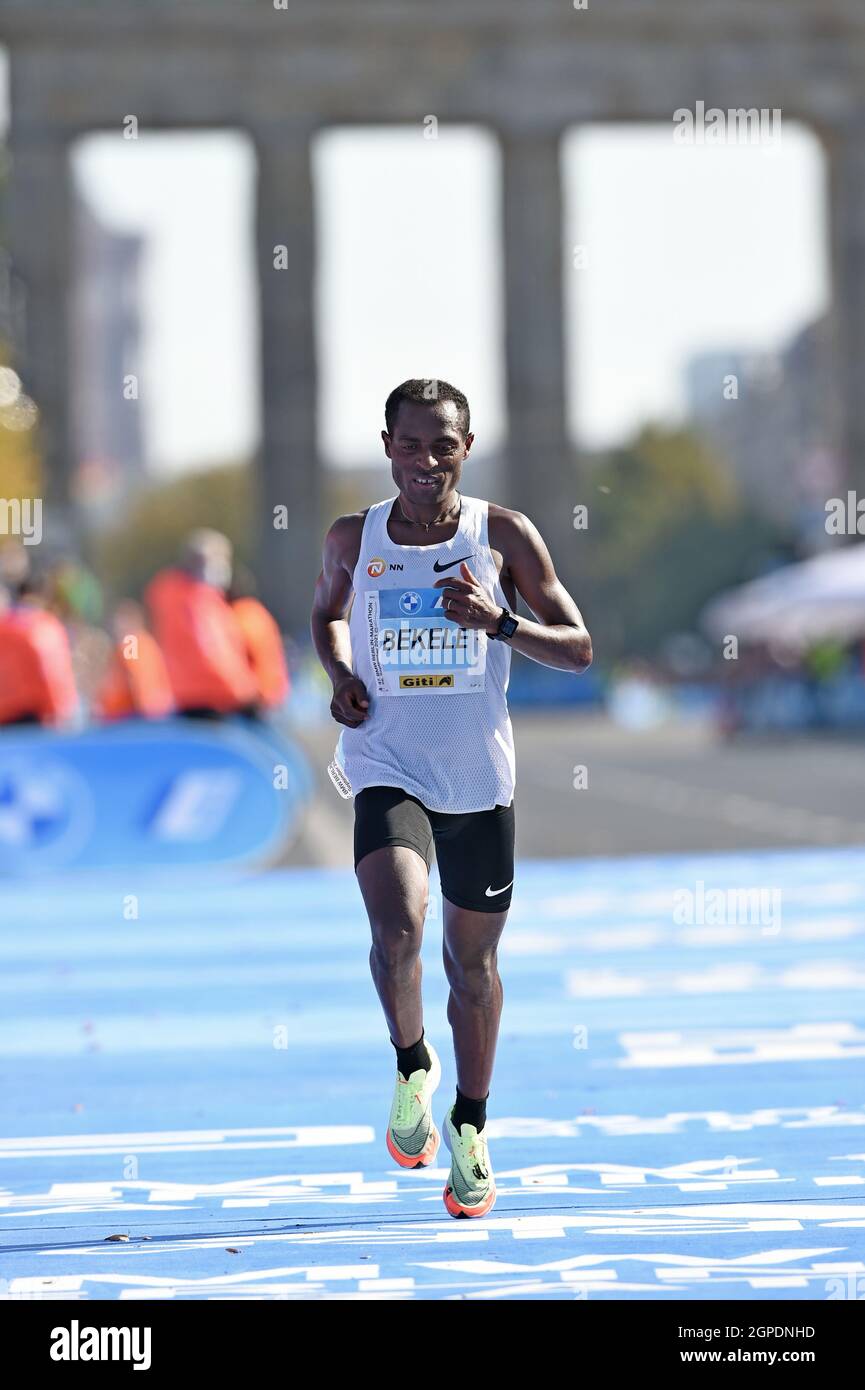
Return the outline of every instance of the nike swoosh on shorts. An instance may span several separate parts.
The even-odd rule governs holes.
[[[508,887],[512,886],[513,880],[510,883],[501,888],[493,890],[489,885],[485,891],[485,896],[494,896],[505,891]]]
[[[438,561],[435,561],[433,567],[436,572],[441,572],[465,560],[472,558],[471,552],[470,554],[457,560],[456,560],[443,564]]]

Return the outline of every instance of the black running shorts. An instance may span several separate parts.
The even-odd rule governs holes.
[[[430,869],[435,852],[443,896],[456,906],[476,911],[501,912],[510,906],[514,873],[515,822],[513,804],[475,812],[445,813],[427,809],[418,798],[400,788],[378,785],[364,788],[355,795],[354,852],[355,869],[366,853],[388,845],[403,845],[416,849]]]

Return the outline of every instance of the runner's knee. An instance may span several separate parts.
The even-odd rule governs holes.
[[[386,922],[371,922],[372,940],[371,952],[379,966],[388,971],[398,969],[414,962],[421,950],[423,929],[423,916],[412,912],[402,916],[402,920],[395,920],[391,917]]]
[[[445,948],[444,955],[445,972],[451,989],[472,1002],[480,1004],[488,1003],[494,998],[501,983],[498,973],[497,955],[494,949],[472,954],[468,960],[457,959]]]

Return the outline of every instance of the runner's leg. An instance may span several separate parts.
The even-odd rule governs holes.
[[[393,1042],[406,1048],[418,1041],[423,1031],[423,1015],[421,995],[422,969],[420,955],[429,889],[429,876],[425,861],[415,849],[400,845],[389,845],[369,852],[361,859],[356,871],[371,928],[370,968]]]
[[[498,970],[497,949],[511,902],[514,873],[515,817],[513,804],[481,812],[433,818],[443,903],[443,960],[450,991],[447,1011],[453,1034],[458,1089],[464,1096],[481,1102],[489,1093],[503,1002],[503,986]]]
[[[445,971],[450,987],[447,1014],[452,1029],[458,1086],[463,1095],[482,1101],[489,1094],[503,1003],[503,985],[498,971],[497,946],[508,915],[507,910],[497,913],[474,911],[456,906],[443,897],[443,955]]]

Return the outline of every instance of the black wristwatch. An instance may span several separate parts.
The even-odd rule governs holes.
[[[518,627],[519,620],[505,607],[503,607],[497,628],[492,632],[487,635],[494,640],[501,639],[508,639],[512,638]]]

